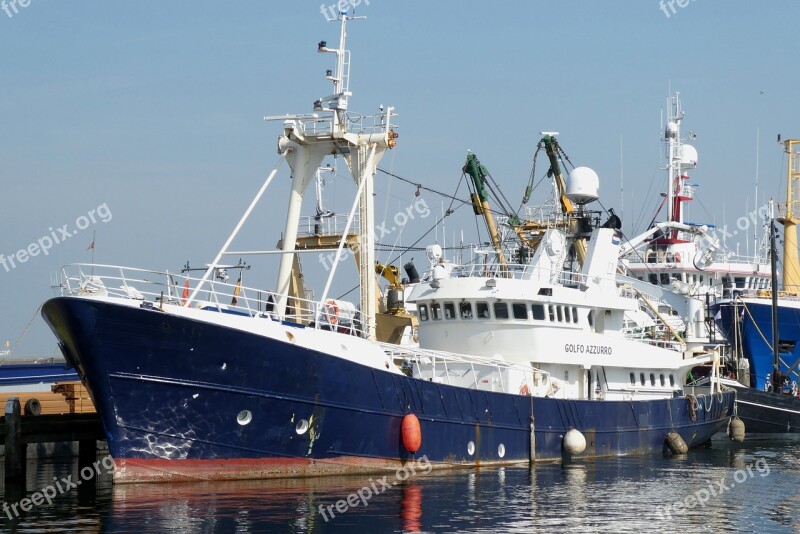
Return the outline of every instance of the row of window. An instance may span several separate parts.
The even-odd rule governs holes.
[[[475,318],[484,320],[493,318],[498,319],[532,320],[541,321],[560,322],[577,324],[579,320],[577,307],[558,305],[531,304],[530,309],[526,303],[518,302],[495,302],[491,304],[483,301],[473,302],[466,301],[458,303],[451,302],[424,304],[420,304],[418,308],[420,321],[456,320],[454,319],[469,320]],[[592,322],[592,314],[590,311],[589,317],[590,325]]]
[[[729,288],[734,286],[740,289],[767,289],[769,286],[769,279],[756,277],[733,277],[733,285],[731,282],[731,278],[727,276],[723,276],[722,281],[723,288]]]
[[[671,284],[673,280],[684,282],[689,284],[704,283],[705,279],[704,275],[700,274],[669,272],[664,272],[660,273],[650,273],[648,276],[648,282],[654,285],[659,285],[666,286]],[[742,289],[765,289],[769,287],[769,281],[767,278],[753,277],[736,277],[722,276],[722,282],[723,288],[727,288],[734,287]],[[638,280],[645,281],[644,276],[637,276]]]
[[[640,372],[639,377],[639,382],[641,386],[647,385],[645,374],[644,372]],[[650,373],[649,378],[650,386],[656,386],[656,377],[655,373]],[[636,386],[637,384],[635,373],[631,371],[630,376],[630,382],[631,386]],[[659,376],[660,386],[665,387],[666,383],[665,375],[662,372]],[[669,381],[670,387],[675,387],[675,382],[674,375],[670,374],[669,377]]]

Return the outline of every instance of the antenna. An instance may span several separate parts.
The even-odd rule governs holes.
[[[624,181],[623,158],[623,144],[622,133],[620,136],[620,218],[624,219]]]
[[[756,150],[756,158],[755,181],[755,196],[754,207],[756,210],[756,214],[758,211],[758,199],[759,177],[759,160],[760,138],[760,129],[757,127]],[[758,262],[758,224],[753,224],[754,237],[754,255],[757,264]]]

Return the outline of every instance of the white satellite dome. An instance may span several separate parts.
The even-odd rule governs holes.
[[[570,172],[567,181],[566,190],[566,194],[569,199],[579,205],[590,203],[598,198],[599,184],[599,178],[596,172],[590,168],[586,167],[577,167]]]
[[[441,246],[437,244],[433,244],[426,247],[426,254],[431,264],[435,264],[439,262],[439,260],[442,256],[442,250]]]
[[[681,161],[681,165],[685,167],[696,167],[698,160],[698,153],[695,147],[691,145],[685,144],[682,147]]]

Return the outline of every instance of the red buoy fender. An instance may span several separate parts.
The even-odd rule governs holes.
[[[420,423],[417,417],[414,414],[410,413],[404,416],[401,427],[401,434],[404,447],[410,453],[414,454],[420,449],[422,440]]]

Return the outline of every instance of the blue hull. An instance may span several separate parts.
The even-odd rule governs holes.
[[[738,305],[740,331],[738,335],[741,340],[744,355],[750,366],[750,386],[764,392],[768,377],[772,374],[774,360],[773,356],[772,313],[771,302],[766,299],[762,302],[747,301],[745,310],[742,305]],[[788,367],[800,359],[800,309],[778,305],[778,322],[780,346],[784,349],[780,354],[779,370],[784,373],[788,372]],[[737,336],[734,306],[727,302],[713,306],[712,311],[721,330],[729,342]]]
[[[734,392],[699,397],[695,406],[685,397],[646,401],[604,401],[537,398],[442,385],[380,370],[281,341],[209,323],[173,316],[159,311],[66,297],[46,301],[42,314],[58,338],[67,359],[74,362],[91,395],[103,423],[111,454],[116,461],[115,480],[124,482],[206,478],[253,478],[364,472],[396,468],[413,459],[424,457],[435,467],[470,466],[528,461],[531,457],[531,416],[535,423],[535,460],[561,460],[563,435],[571,426],[581,431],[588,441],[584,457],[664,452],[667,432],[678,431],[689,447],[703,444],[725,426],[734,406]],[[402,444],[401,423],[407,413],[414,413],[420,420],[422,445],[414,456]],[[246,426],[236,422],[245,409],[253,416]],[[333,344],[343,340],[342,334],[330,333]]]
[[[0,387],[26,385],[67,381],[76,381],[80,379],[74,369],[66,369],[64,363],[5,363],[0,366]]]

